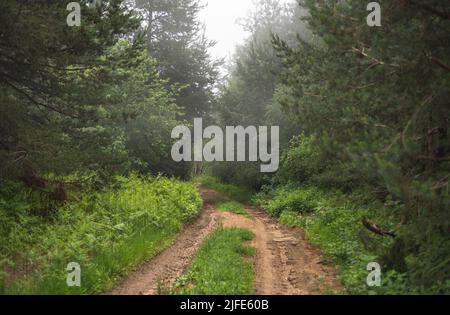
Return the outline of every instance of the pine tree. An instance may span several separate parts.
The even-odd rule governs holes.
[[[368,28],[366,21],[366,3],[359,1],[317,1],[306,0],[305,4],[310,14],[308,21],[316,39],[313,45],[302,42],[299,48],[293,48],[275,36],[274,43],[285,63],[284,94],[279,96],[279,101],[287,112],[295,116],[302,127],[322,140],[321,152],[330,152],[324,163],[339,161],[335,166],[337,172],[346,168],[351,171],[340,175],[350,188],[361,184],[377,191],[380,198],[391,197],[402,205],[386,215],[394,216],[401,232],[385,262],[387,267],[410,272],[412,283],[421,288],[439,291],[448,289],[450,247],[450,227],[448,190],[450,165],[449,117],[450,75],[450,46],[447,39],[450,29],[448,6],[445,1],[380,1],[382,11],[382,27]]]
[[[196,117],[206,117],[210,114],[213,101],[213,90],[218,74],[218,67],[221,61],[213,61],[207,50],[215,44],[206,38],[204,32],[204,26],[199,22],[198,15],[202,7],[198,0],[137,0],[134,4],[139,10],[144,22],[142,31],[145,35],[150,56],[158,60],[159,71],[162,77],[169,79],[170,84],[177,84],[180,88],[176,103],[185,110],[184,118],[190,120]]]

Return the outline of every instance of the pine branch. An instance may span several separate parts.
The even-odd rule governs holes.
[[[426,11],[434,14],[444,19],[450,19],[450,13],[446,12],[439,11],[439,10],[432,7],[428,5],[424,4],[417,3],[416,1],[410,0],[409,1],[409,3]]]
[[[3,78],[2,81],[6,83],[9,86],[24,96],[32,103],[41,107],[43,107],[55,112],[56,112],[62,115],[70,117],[75,119],[78,118],[76,115],[65,112],[54,107],[48,104],[43,103],[38,101],[26,92],[20,88],[16,86],[7,80]]]

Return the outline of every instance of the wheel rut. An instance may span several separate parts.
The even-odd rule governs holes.
[[[215,206],[219,201],[228,200],[224,196],[212,190],[201,188],[200,192],[204,201],[204,208],[199,218],[192,224],[186,227],[176,240],[172,246],[148,262],[142,265],[129,275],[109,294],[116,295],[159,295],[161,287],[172,287],[177,279],[185,273],[189,268],[193,258],[206,237],[219,227],[230,228],[245,228],[250,230],[256,235],[250,245],[256,248],[256,254],[252,260],[255,270],[255,281],[254,294],[259,295],[303,295],[324,294],[327,289],[340,290],[342,285],[336,280],[336,272],[333,266],[323,264],[323,255],[305,239],[304,233],[298,229],[290,229],[280,225],[263,211],[250,207],[246,209],[252,218],[226,212],[222,213],[216,210]]]

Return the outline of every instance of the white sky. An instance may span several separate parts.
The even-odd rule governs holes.
[[[237,44],[241,44],[248,35],[241,26],[236,23],[237,20],[244,17],[255,8],[254,1],[256,0],[202,0],[202,3],[207,5],[202,11],[199,18],[206,24],[206,34],[209,39],[217,42],[216,46],[211,49],[211,55],[215,58],[231,57],[234,53],[234,49]],[[283,2],[288,2],[291,0],[279,0]]]

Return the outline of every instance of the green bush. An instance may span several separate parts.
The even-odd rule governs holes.
[[[287,187],[283,187],[276,189],[273,197],[268,199],[264,192],[259,194],[253,199],[266,209],[268,213],[275,217],[279,217],[284,212],[307,213],[312,212],[317,205],[317,200],[319,197],[318,191],[311,189],[294,189]]]
[[[314,138],[303,135],[295,137],[291,140],[289,147],[284,154],[282,160],[279,173],[276,175],[285,182],[293,180],[300,182],[308,182],[312,176],[320,171],[319,151],[313,147]]]
[[[357,163],[345,152],[342,152],[342,146],[338,144],[325,135],[319,136],[308,136],[303,134],[293,138],[283,154],[279,171],[275,176],[274,181],[283,185],[294,183],[301,186],[312,185],[325,189],[338,189],[342,191],[350,193],[357,189],[367,185],[369,182],[373,183],[373,179],[368,175],[364,164],[363,166],[359,158]]]
[[[280,215],[279,219],[282,224],[292,228],[297,227],[302,227],[306,224],[305,223],[304,217],[295,212],[289,211],[283,211]]]

